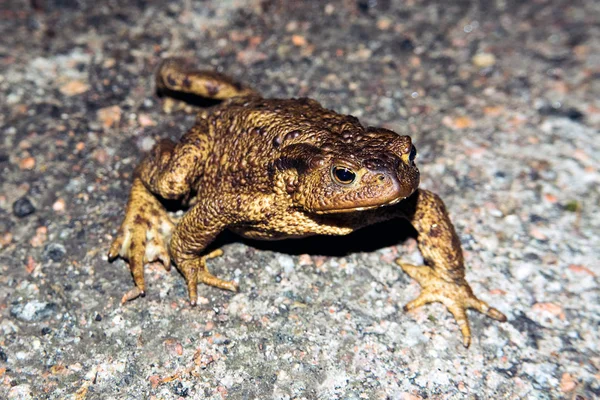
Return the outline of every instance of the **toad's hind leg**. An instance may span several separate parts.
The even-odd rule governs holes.
[[[156,88],[159,93],[168,95],[171,92],[176,92],[187,93],[209,99],[222,100],[230,98],[257,95],[253,89],[239,83],[225,75],[212,71],[205,71],[196,69],[190,66],[186,60],[178,58],[168,58],[161,62],[156,75]]]

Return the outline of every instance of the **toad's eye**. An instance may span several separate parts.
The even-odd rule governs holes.
[[[352,183],[356,179],[356,175],[353,171],[346,167],[334,166],[332,169],[332,174],[336,182],[347,185]]]
[[[413,145],[412,144],[411,149],[409,155],[409,159],[412,163],[415,160],[417,153],[416,147]]]

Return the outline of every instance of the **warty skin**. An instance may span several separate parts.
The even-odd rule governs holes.
[[[159,142],[143,160],[136,170],[125,217],[109,252],[110,259],[121,257],[128,261],[136,286],[123,296],[122,303],[145,294],[144,264],[159,260],[168,270],[173,262],[186,280],[191,304],[196,304],[198,282],[233,291],[239,290],[236,283],[215,277],[207,269],[206,260],[223,253],[219,250],[206,254],[205,248],[226,228],[246,237],[269,240],[316,235],[344,235],[362,227],[386,220],[405,218],[416,228],[418,246],[427,265],[415,266],[395,261],[399,266],[422,286],[421,294],[403,308],[410,310],[431,302],[442,302],[454,316],[463,336],[464,346],[470,346],[471,334],[466,311],[469,307],[501,322],[507,319],[502,313],[476,297],[465,278],[464,260],[459,240],[442,200],[430,191],[419,189],[419,171],[415,163],[416,150],[410,138],[382,128],[363,127],[356,118],[326,109],[312,99],[265,99],[252,89],[218,73],[195,70],[179,59],[166,59],[160,66],[156,79],[158,93],[168,96],[182,93],[223,101],[216,106],[199,112],[196,124],[176,143],[166,140]],[[179,221],[173,221],[162,204],[163,200],[173,200],[188,210]]]

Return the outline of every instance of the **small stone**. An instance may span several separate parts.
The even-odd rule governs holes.
[[[85,83],[79,80],[73,80],[60,87],[59,89],[61,93],[67,96],[72,96],[84,93],[89,90],[89,86]]]
[[[577,385],[577,383],[569,373],[564,373],[561,378],[560,384],[560,388],[563,393],[566,393],[571,391],[575,389]]]
[[[125,321],[123,317],[121,315],[117,315],[112,318],[112,326],[113,326],[117,328],[122,329]]]
[[[399,45],[401,50],[403,51],[410,52],[414,50],[415,48],[414,44],[411,39],[407,38],[406,38],[402,40],[401,41]]]
[[[534,238],[541,241],[545,241],[548,240],[548,236],[541,231],[541,230],[536,227],[531,227],[531,228],[529,231],[530,235]]]
[[[149,382],[150,380],[151,386],[154,389],[160,385],[161,381],[161,379],[159,375],[153,375],[148,378]]]
[[[538,303],[534,304],[531,308],[534,312],[541,313],[547,313],[560,318],[560,319],[564,320],[565,316],[563,308],[558,304],[547,302],[543,303]]]
[[[20,141],[18,145],[19,149],[24,150],[30,149],[32,146],[32,142],[29,140],[25,139],[21,141]]]
[[[108,160],[109,156],[106,150],[104,149],[96,149],[92,154],[92,156],[95,160],[101,164],[105,164]]]
[[[62,212],[65,210],[66,206],[65,200],[63,199],[59,199],[53,203],[52,207],[55,212]]]
[[[485,115],[493,117],[501,115],[504,111],[504,107],[502,106],[488,106],[483,109]]]
[[[36,162],[34,157],[27,157],[23,159],[22,159],[19,164],[19,168],[22,170],[31,170],[35,168],[35,166]]]
[[[43,335],[47,335],[51,333],[51,329],[48,327],[44,327],[43,329],[42,327],[41,334]]]
[[[97,113],[97,117],[105,128],[107,129],[119,124],[121,119],[122,111],[120,107],[115,105],[115,106],[106,107],[98,110]]]
[[[305,46],[307,43],[306,38],[300,35],[293,35],[292,38],[292,43],[296,46]]]
[[[66,253],[66,249],[62,244],[54,243],[50,243],[45,246],[44,252],[44,257],[55,262],[61,261],[64,257]]]
[[[377,29],[379,29],[383,31],[388,30],[392,24],[393,21],[390,18],[386,17],[382,17],[377,20]]]
[[[301,254],[298,258],[298,263],[300,266],[311,265],[312,265],[313,262],[311,256],[308,254]]]
[[[475,122],[470,118],[466,116],[461,116],[454,118],[446,116],[442,119],[442,123],[446,126],[454,130],[460,130],[468,128],[471,128],[475,126]]]
[[[13,203],[13,211],[14,215],[20,218],[33,214],[36,210],[30,200],[26,197],[22,197]]]
[[[93,382],[95,381],[98,374],[98,366],[94,366],[84,375],[84,379],[87,381],[91,381]]]
[[[350,53],[350,57],[356,60],[361,61],[366,61],[370,59],[372,55],[372,50],[368,48],[362,48],[351,54]]]
[[[170,356],[181,356],[183,353],[183,347],[182,345],[177,339],[173,338],[169,338],[164,341],[164,343],[165,349]]]
[[[156,122],[153,120],[151,118],[148,114],[140,114],[138,117],[138,123],[143,127],[147,127],[156,126]]]
[[[13,237],[12,233],[8,232],[4,233],[5,234],[0,235],[0,246],[7,246],[12,242],[13,238]]]
[[[47,227],[43,226],[41,226],[36,229],[36,234],[32,237],[30,241],[30,245],[33,247],[40,247],[46,242],[47,238]]]
[[[221,334],[217,333],[212,336],[212,340],[214,344],[229,344],[230,342],[230,340],[225,336]]]
[[[27,261],[25,267],[25,269],[28,274],[32,274],[35,270],[36,266],[37,266],[33,257],[32,256],[28,256]]]
[[[596,276],[594,272],[588,268],[582,265],[571,264],[568,267],[569,270],[578,274],[585,274],[589,275],[593,277]]]
[[[112,58],[108,58],[104,60],[103,65],[104,68],[109,69],[113,67],[116,63],[116,59]]]
[[[294,260],[291,256],[287,255],[281,255],[277,257],[277,260],[283,269],[286,275],[288,275],[292,273],[294,269],[295,265],[295,261]]]
[[[151,137],[147,136],[144,136],[139,142],[139,143],[138,147],[144,152],[148,152],[153,148],[156,143],[155,139]]]
[[[238,52],[236,59],[245,66],[249,66],[264,60],[267,59],[267,55],[263,52],[258,51],[250,49],[249,50],[245,50]]]
[[[2,348],[0,348],[0,362],[6,363],[8,361],[8,357]]]
[[[482,52],[484,53],[479,53],[475,55],[472,57],[472,61],[474,65],[480,68],[487,68],[492,66],[495,64],[496,60],[495,56],[493,55],[494,54]]]
[[[390,18],[386,17],[381,17],[377,22],[377,28],[381,30],[386,30],[390,28],[392,24],[393,21]]]
[[[33,300],[24,304],[18,303],[11,308],[10,313],[12,316],[26,322],[31,322],[44,320],[51,317],[55,312],[57,307],[55,303],[42,302],[38,300]]]
[[[26,400],[33,399],[32,394],[31,386],[28,384],[19,384],[21,385],[16,385],[9,390],[8,395],[8,400]]]
[[[261,36],[251,36],[248,41],[249,46],[252,48],[256,48],[262,41],[263,40]]]
[[[182,382],[178,381],[173,386],[172,390],[175,395],[183,397],[188,397],[189,393],[189,389],[182,384]]]

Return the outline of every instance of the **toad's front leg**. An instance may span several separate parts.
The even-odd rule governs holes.
[[[197,286],[198,282],[235,292],[239,289],[235,281],[227,281],[216,277],[208,271],[205,260],[222,255],[222,250],[216,250],[204,255],[205,249],[226,226],[231,219],[230,215],[226,210],[221,208],[224,202],[216,200],[210,194],[198,193],[199,202],[187,212],[176,227],[170,243],[170,252],[178,269],[183,275],[187,284],[191,304],[195,305],[197,301]]]
[[[459,239],[449,218],[443,202],[437,195],[425,190],[420,190],[412,196],[400,204],[404,217],[409,219],[417,231],[418,246],[427,265],[418,267],[396,261],[399,266],[414,279],[418,281],[422,288],[421,294],[414,300],[408,303],[405,307],[407,311],[431,302],[442,302],[453,315],[462,332],[464,346],[469,347],[471,340],[471,334],[466,309],[473,308],[499,321],[505,321],[506,317],[499,311],[476,297],[465,278],[464,262]]]

